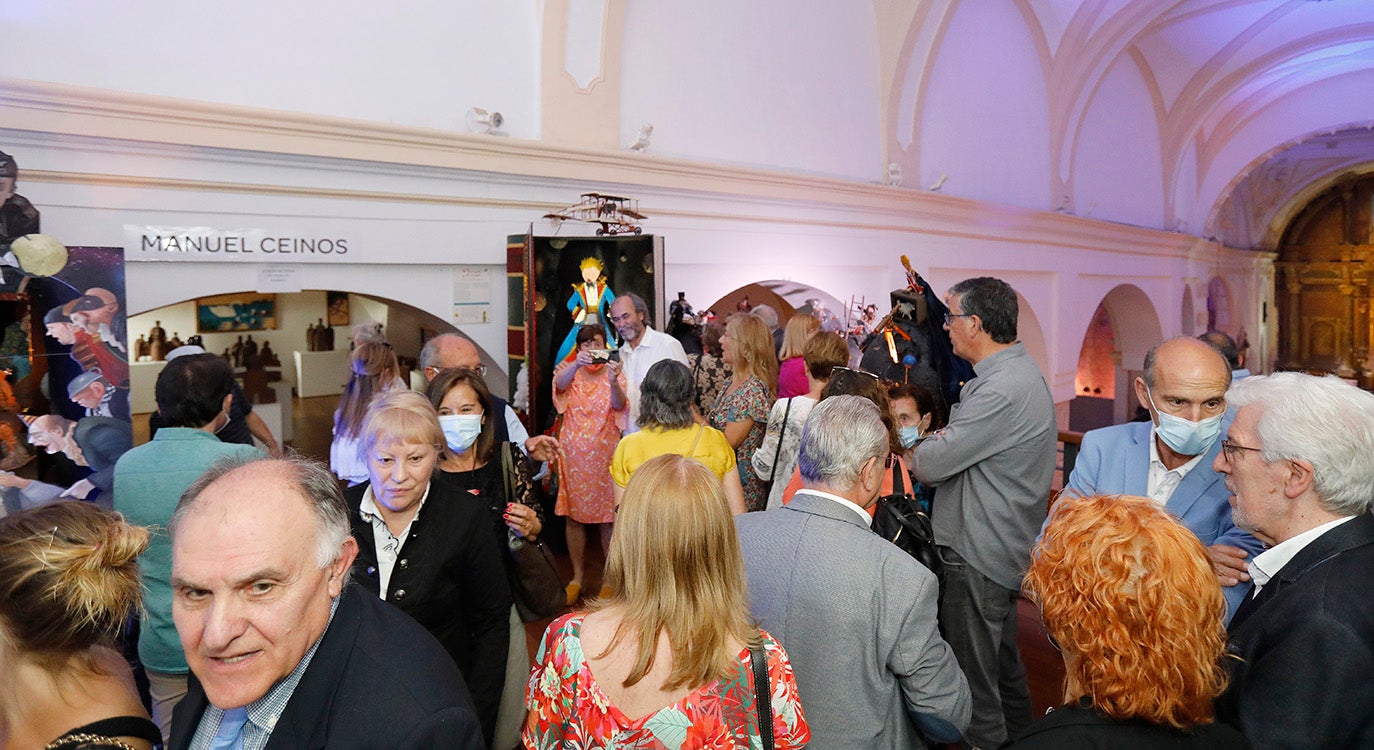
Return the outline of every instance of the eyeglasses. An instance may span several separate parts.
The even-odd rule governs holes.
[[[428,370],[433,370],[436,376],[440,373],[446,370],[469,370],[476,373],[480,377],[484,378],[487,371],[486,365],[479,364],[474,367],[465,367],[443,368],[432,366],[425,367]]]
[[[954,318],[971,317],[975,314],[955,314],[946,312],[943,318],[944,325],[949,325]]]
[[[1252,451],[1261,452],[1261,448],[1240,445],[1227,439],[1222,440],[1222,448],[1228,462],[1235,462],[1242,451]]]

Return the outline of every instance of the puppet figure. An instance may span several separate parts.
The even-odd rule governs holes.
[[[573,284],[573,292],[566,305],[573,319],[573,325],[558,352],[555,362],[561,362],[568,358],[574,350],[576,333],[580,326],[600,323],[606,331],[606,339],[610,347],[614,349],[615,331],[609,320],[609,306],[616,297],[603,278],[604,263],[593,255],[582,259],[580,266],[583,284]]]

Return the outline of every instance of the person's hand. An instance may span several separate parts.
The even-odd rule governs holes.
[[[61,493],[59,497],[67,497],[81,499],[85,499],[90,493],[96,489],[95,485],[87,479],[82,479],[75,483],[69,488]]]
[[[579,351],[574,361],[577,367],[584,367],[594,364],[593,361],[592,356],[589,351],[584,349]]]
[[[615,380],[619,374],[622,368],[622,364],[620,360],[617,359],[613,360],[609,360],[606,365],[610,380]]]
[[[0,471],[0,487],[7,487],[19,489],[26,488],[31,482],[31,480],[21,477],[7,471]]]
[[[560,447],[557,439],[551,436],[541,435],[536,435],[529,438],[524,445],[526,453],[533,459],[540,462],[549,462],[558,459]]]
[[[1211,559],[1213,567],[1221,585],[1225,587],[1234,586],[1241,582],[1249,581],[1250,577],[1246,564],[1247,553],[1244,549],[1224,544],[1214,544],[1208,547],[1208,554]]]
[[[508,503],[503,518],[510,529],[519,537],[529,540],[534,540],[542,529],[542,525],[535,511],[532,507],[518,503]]]

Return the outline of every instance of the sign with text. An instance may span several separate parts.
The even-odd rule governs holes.
[[[178,261],[267,262],[276,260],[306,262],[348,261],[349,238],[317,236],[288,232],[270,232],[262,229],[242,230],[225,230],[206,227],[160,227],[144,225],[125,225],[125,258],[131,261]]]

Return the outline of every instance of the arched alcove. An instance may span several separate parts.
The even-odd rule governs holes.
[[[1029,354],[1036,362],[1048,381],[1050,377],[1048,348],[1043,328],[1033,308],[1029,303],[1027,299],[1018,293],[1018,313],[1017,328],[1018,338],[1024,346]]]
[[[722,296],[706,309],[712,309],[722,318],[735,311],[739,302],[747,296],[752,307],[764,302],[775,308],[783,325],[796,310],[805,309],[812,312],[818,307],[824,311],[823,318],[831,322],[829,327],[844,326],[848,319],[848,303],[823,290],[800,282],[781,280],[763,280],[741,286]],[[877,301],[879,309],[886,311],[888,300]],[[876,300],[866,300],[871,303]]]
[[[1150,299],[1140,287],[1123,283],[1111,289],[1099,303],[1084,333],[1075,387],[1075,397],[1070,404],[1070,429],[1083,431],[1126,421],[1138,405],[1131,383],[1141,370],[1146,352],[1163,338],[1159,315]]]

